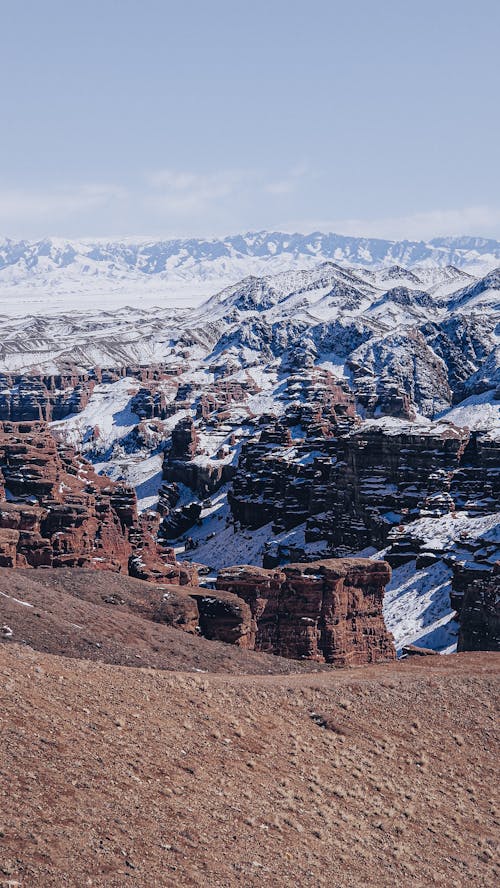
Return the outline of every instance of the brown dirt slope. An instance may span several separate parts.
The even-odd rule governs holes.
[[[187,597],[188,588],[168,585],[164,588],[115,573],[80,569],[0,570],[0,625],[7,624],[13,631],[12,640],[44,652],[120,665],[143,666],[172,670],[192,670],[231,673],[286,673],[326,669],[313,662],[300,662],[251,651],[192,635],[173,627],[151,622],[151,615],[166,591],[180,602]]]
[[[499,823],[497,772],[498,737],[495,706],[498,699],[500,655],[466,654],[307,675],[202,675],[127,668],[58,657],[6,642],[0,646],[1,736],[0,885],[77,887],[90,886],[176,886],[300,888],[363,886],[498,886],[500,877],[496,847]]]

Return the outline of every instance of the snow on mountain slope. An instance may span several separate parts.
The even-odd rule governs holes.
[[[435,267],[430,274],[431,290],[415,285],[416,273],[391,265],[385,272],[346,267],[328,261],[311,268],[260,277],[249,276],[192,310],[128,307],[114,311],[85,309],[61,314],[0,318],[0,371],[7,373],[57,373],[158,364],[191,370],[205,378],[210,365],[226,376],[248,367],[274,368],[285,375],[298,368],[323,363],[335,355],[335,362],[352,382],[362,412],[377,416],[377,412],[408,416],[420,412],[430,416],[447,409],[456,401],[496,388],[500,382],[498,317],[499,271],[494,271],[463,286],[463,274],[444,268],[440,286]],[[458,292],[449,292],[450,278],[461,284]]]
[[[367,269],[384,268],[377,284],[386,286],[416,285],[415,277],[430,285],[428,268],[457,266],[440,276],[431,271],[441,285],[447,280],[455,289],[468,283],[462,268],[481,274],[500,264],[500,242],[479,238],[451,238],[420,242],[359,238],[316,232],[305,235],[263,231],[217,239],[92,241],[88,240],[68,241],[56,238],[33,242],[5,239],[0,242],[0,314],[15,316],[26,314],[51,314],[81,308],[82,297],[89,309],[116,308],[129,304],[143,307],[196,305],[222,288],[250,275],[259,276],[313,267],[323,260]]]
[[[196,548],[186,550],[184,541],[178,541],[176,548],[177,557],[206,565],[210,568],[210,575],[203,581],[210,584],[219,570],[237,564],[255,564],[261,566],[267,543],[273,538],[272,526],[268,524],[256,530],[239,530],[231,520],[231,514],[227,499],[227,486],[220,489],[210,500],[211,505],[202,510],[200,524],[189,531],[189,535]]]
[[[437,650],[442,653],[450,653],[457,649],[458,626],[450,601],[452,571],[449,560],[470,559],[470,546],[473,541],[480,539],[500,547],[500,514],[472,517],[466,513],[457,512],[438,518],[425,518],[408,525],[406,529],[428,548],[446,553],[446,561],[441,558],[429,566],[417,570],[414,560],[394,569],[392,579],[386,590],[384,602],[384,615],[387,627],[393,633],[398,651],[406,644],[415,644]],[[500,556],[500,551],[497,547],[496,557]],[[377,557],[384,556],[382,551]]]
[[[18,372],[37,370],[47,373],[55,373],[65,368],[89,369],[96,366],[107,367],[118,367],[133,363],[150,364],[169,361],[173,342],[178,340],[179,325],[186,313],[181,310],[146,310],[134,308],[127,308],[112,312],[79,307],[79,311],[51,316],[32,315],[20,318],[0,318],[0,369]]]
[[[500,436],[500,400],[496,399],[491,390],[479,395],[475,395],[465,399],[459,404],[443,412],[438,418],[444,419],[461,427],[466,427],[472,430],[487,430],[495,433]]]
[[[461,287],[465,287],[474,281],[473,266],[469,266],[467,271],[452,265],[441,266],[437,265],[413,266],[413,274],[418,277],[421,286],[423,285],[429,292],[433,292],[438,289],[442,295],[454,292]]]
[[[54,432],[64,432],[64,438],[68,444],[82,448],[82,444],[87,443],[91,433],[98,429],[98,436],[102,452],[109,450],[115,443],[126,437],[139,422],[139,416],[133,412],[130,405],[131,397],[139,389],[139,384],[134,380],[123,378],[112,384],[102,384],[95,387],[87,407],[81,412],[58,422],[52,423]]]
[[[450,303],[450,307],[455,310],[457,309],[470,311],[485,307],[490,307],[497,311],[500,309],[500,269],[496,268],[477,281],[473,282],[463,289],[456,293]]]
[[[313,261],[310,266],[245,278],[192,309],[130,307],[111,311],[86,306],[78,311],[0,318],[0,368],[4,374],[0,396],[19,393],[18,371],[43,374],[47,387],[60,385],[58,375],[108,368],[102,377],[95,372],[82,411],[53,423],[54,433],[83,451],[101,473],[134,484],[141,509],[154,508],[161,493],[163,455],[169,453],[173,428],[185,417],[193,418],[196,444],[188,468],[210,480],[222,466],[232,471],[247,439],[269,424],[269,415],[280,416],[303,407],[321,411],[325,368],[350,387],[353,407],[369,429],[374,423],[386,437],[404,431],[402,422],[433,432],[438,418],[498,436],[499,337],[498,332],[498,274],[490,271],[480,279],[459,269],[418,264],[409,270],[393,262],[385,268],[351,268],[336,261]],[[245,562],[260,564],[273,546],[304,551],[307,557],[324,555],[325,539],[305,543],[304,524],[279,535],[270,523],[251,531],[237,525],[227,499],[227,472],[221,486],[206,490],[181,472],[174,511],[193,502],[203,505],[200,524],[172,534],[179,553],[210,568]],[[386,602],[386,618],[399,646],[413,641],[445,651],[454,646],[456,630],[449,598],[451,568],[442,559],[417,571],[415,563],[396,567]],[[473,525],[474,517],[466,515],[442,524],[434,517],[422,530],[425,540],[457,550],[456,532]],[[300,460],[315,461],[314,436]],[[150,407],[155,396],[164,396],[164,409],[155,411]],[[288,453],[291,474],[299,472],[292,447]],[[296,439],[305,436],[297,425]],[[141,396],[149,410],[141,411]],[[188,536],[194,548],[185,549]]]
[[[384,616],[387,628],[394,636],[397,652],[406,644],[414,644],[447,653],[451,653],[456,650],[459,627],[450,604],[451,579],[452,573],[451,569],[441,561],[417,572],[415,562],[411,561],[395,570],[390,583],[386,589],[384,601]]]

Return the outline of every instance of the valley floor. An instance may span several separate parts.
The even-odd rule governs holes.
[[[212,888],[239,886],[336,886],[492,886],[500,883],[495,846],[500,823],[496,783],[498,746],[495,717],[500,673],[500,655],[472,654],[419,658],[384,666],[291,675],[217,675],[123,667],[50,655],[10,643],[0,644],[1,731],[0,884],[28,886],[206,886]]]

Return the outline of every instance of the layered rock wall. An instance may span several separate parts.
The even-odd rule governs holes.
[[[46,421],[59,420],[71,414],[80,412],[85,408],[92,393],[97,378],[95,373],[80,373],[52,375],[28,375],[6,374],[0,375],[0,420],[17,422],[30,421]]]
[[[452,604],[456,608],[460,626],[457,651],[500,651],[500,561],[494,564],[477,561],[454,564],[452,587]]]
[[[193,419],[189,417],[185,417],[178,422],[172,431],[171,446],[165,453],[162,466],[162,476],[165,482],[160,491],[160,511],[165,515],[169,514],[176,498],[176,486],[180,483],[185,485],[201,498],[208,496],[233,477],[235,469],[232,465],[219,461],[196,461],[195,457],[201,450],[198,434]],[[187,519],[186,530],[194,522]],[[179,526],[183,523],[181,519]]]
[[[171,405],[177,393],[178,385],[176,378],[183,369],[178,365],[157,364],[153,365],[131,365],[115,368],[104,368],[96,367],[86,373],[73,368],[56,374],[16,373],[0,373],[0,421],[25,422],[44,421],[48,422],[62,420],[68,415],[81,412],[87,405],[96,384],[115,382],[124,377],[129,377],[140,381],[143,386],[135,396],[133,406],[142,418],[164,418],[179,408],[179,404],[172,410]]]
[[[358,427],[353,423],[332,422],[307,426],[305,438],[292,438],[286,423],[296,419],[296,415],[263,427],[260,436],[243,445],[229,500],[234,518],[243,525],[256,528],[272,521],[275,533],[306,523],[305,542],[323,540],[329,549],[341,555],[371,546],[383,547],[392,528],[425,515],[440,515],[453,509],[462,496],[458,473],[468,477],[467,500],[488,511],[494,498],[498,498],[498,470],[490,472],[490,465],[496,457],[495,447],[479,449],[478,443],[469,456],[465,457],[470,432],[450,425],[432,426],[390,420],[386,424],[366,423]],[[469,468],[472,456],[476,463]]]
[[[0,425],[0,556],[3,566],[20,567],[87,567],[119,571],[161,582],[185,583],[196,580],[196,569],[177,564],[172,549],[157,539],[160,517],[155,514],[138,515],[135,491],[126,485],[113,483],[108,478],[96,475],[91,466],[75,454],[74,449],[57,443],[43,422],[12,423],[5,422]]]
[[[298,659],[311,659],[339,666],[354,665],[395,659],[395,650],[392,638],[385,628],[382,612],[382,605],[385,586],[391,575],[390,568],[386,563],[362,559],[333,559],[307,564],[291,564],[279,570],[268,570],[247,566],[228,568],[221,571],[217,580],[217,588],[232,592],[249,604],[252,615],[252,627],[255,649]]]

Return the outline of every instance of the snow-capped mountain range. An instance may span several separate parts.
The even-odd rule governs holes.
[[[314,267],[323,260],[368,269],[396,266],[445,267],[451,265],[480,275],[500,264],[500,242],[490,239],[471,237],[438,238],[428,241],[394,241],[371,238],[361,238],[318,232],[306,235],[263,231],[215,239],[135,240],[86,240],[74,241],[52,238],[34,242],[5,239],[0,242],[0,314],[14,315],[52,313],[85,306],[107,308],[129,305],[138,307],[195,305],[217,292],[249,275],[259,276]]]
[[[183,365],[191,372],[207,374],[210,366],[224,367],[225,374],[256,366],[286,375],[304,367],[327,363],[337,375],[350,379],[360,409],[371,415],[382,413],[410,415],[412,410],[431,417],[466,397],[495,389],[500,383],[500,345],[498,329],[500,298],[500,270],[494,270],[479,278],[454,266],[385,266],[379,269],[351,268],[327,260],[310,269],[246,278],[220,292],[195,309],[129,307],[114,311],[93,309],[1,319],[0,369],[6,372],[28,372],[53,373],[152,364]]]

